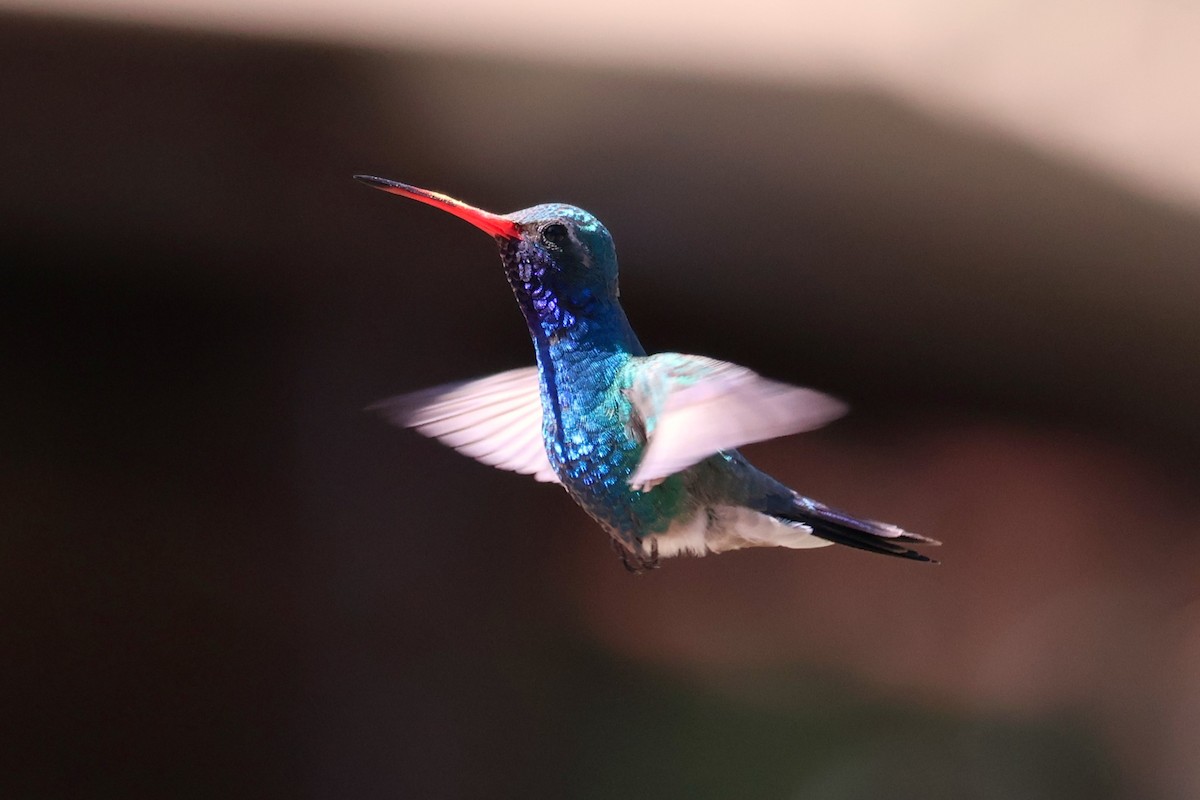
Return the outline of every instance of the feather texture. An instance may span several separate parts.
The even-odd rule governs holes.
[[[537,367],[528,367],[508,371],[485,378],[443,385],[391,398],[370,406],[394,424],[415,430],[423,435],[436,439],[461,453],[491,466],[533,476],[543,482],[558,482],[546,454],[542,433],[542,408]]]
[[[634,489],[649,489],[671,474],[677,473],[717,452],[750,443],[818,428],[846,413],[848,407],[840,401],[816,391],[765,379],[748,368],[700,356],[666,353],[631,360],[632,370],[626,393],[642,423],[647,443],[640,464],[628,482]]]

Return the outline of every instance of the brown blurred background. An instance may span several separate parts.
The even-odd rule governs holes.
[[[535,6],[446,42],[426,18],[390,38],[364,22],[323,31],[312,4],[298,6],[299,29],[258,16],[169,19],[114,1],[109,16],[63,1],[59,17],[16,11],[0,15],[0,372],[0,557],[6,638],[0,797],[560,798],[1194,798],[1200,796],[1200,359],[1200,202],[1194,93],[1178,45],[1187,28],[1154,5],[1119,4],[1004,26],[973,18],[972,35],[938,39],[975,71],[932,57],[901,70],[920,24],[874,16],[841,52],[827,20],[796,39],[834,41],[789,63],[777,35],[740,62],[686,25],[656,32],[665,45],[605,60],[603,19]],[[847,398],[855,413],[825,431],[746,449],[754,461],[811,496],[945,540],[936,569],[846,550],[752,552],[673,562],[643,578],[626,575],[601,534],[559,490],[482,466],[361,412],[388,394],[532,363],[530,349],[489,241],[451,217],[374,193],[348,179],[363,170],[439,189],[499,212],[557,199],[593,210],[616,235],[627,310],[649,349],[705,353]],[[754,3],[729,23],[743,33]]]

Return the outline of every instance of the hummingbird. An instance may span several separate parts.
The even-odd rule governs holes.
[[[751,465],[735,448],[746,444],[815,429],[846,413],[846,404],[823,393],[770,380],[742,366],[702,356],[668,352],[648,355],[634,332],[619,301],[617,256],[611,234],[595,216],[572,205],[550,203],[502,215],[481,210],[444,194],[377,177],[356,174],[355,178],[374,188],[428,204],[463,219],[495,238],[505,273],[533,343],[537,365],[397,396],[372,406],[394,424],[413,429],[483,463],[559,485],[606,531],[626,567],[634,573],[657,567],[661,558],[723,552],[752,547],[813,548],[836,544],[927,563],[934,560],[907,545],[938,545],[937,541],[882,522],[856,517],[803,496]]]

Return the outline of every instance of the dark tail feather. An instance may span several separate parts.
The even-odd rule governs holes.
[[[803,524],[811,528],[814,535],[834,543],[877,553],[932,563],[937,561],[915,550],[905,547],[902,543],[916,543],[933,546],[940,545],[938,541],[905,531],[893,525],[854,517],[804,497],[796,495],[785,509],[772,508],[768,513],[784,521]]]

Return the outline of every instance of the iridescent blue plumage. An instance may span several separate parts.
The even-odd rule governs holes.
[[[716,552],[754,546],[814,547],[834,543],[920,560],[930,560],[901,543],[936,543],[884,523],[859,519],[803,497],[751,466],[736,450],[737,445],[814,428],[843,413],[843,405],[816,392],[769,381],[741,367],[698,356],[669,353],[647,356],[619,304],[617,259],[610,233],[592,214],[570,205],[546,204],[501,216],[478,210],[445,196],[386,180],[359,176],[373,186],[434,205],[469,221],[496,237],[509,283],[529,329],[537,360],[536,379],[531,370],[515,370],[495,377],[404,396],[380,405],[394,421],[437,438],[486,463],[556,481],[612,536],[628,566],[637,569],[656,565],[659,555]],[[540,443],[532,433],[540,415]]]

